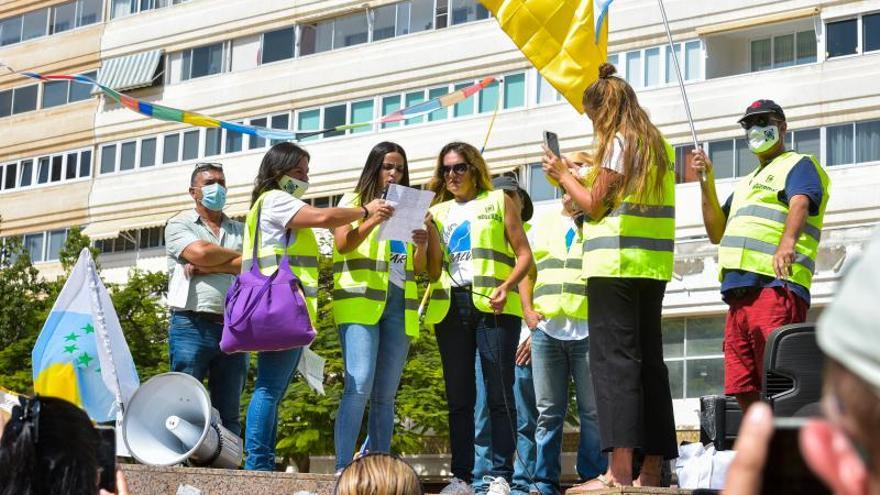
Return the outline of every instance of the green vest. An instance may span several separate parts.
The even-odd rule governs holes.
[[[759,167],[740,181],[734,192],[726,227],[718,251],[720,271],[719,276],[723,277],[724,270],[741,270],[774,277],[773,256],[781,240],[789,210],[787,205],[779,200],[779,193],[784,191],[787,177],[796,164],[804,158],[809,158],[815,167],[822,183],[823,193],[818,214],[809,216],[795,246],[796,258],[792,268],[792,281],[809,289],[815,269],[815,263],[828,196],[829,178],[814,156],[789,151],[780,155],[763,167]]]
[[[562,214],[545,216],[534,228],[532,251],[537,269],[537,278],[533,292],[533,304],[536,311],[548,318],[564,315],[570,318],[586,319],[588,310],[587,289],[587,282],[583,277],[582,263],[583,253],[583,240],[581,232],[577,232],[571,246],[566,250],[567,227],[563,222]]]
[[[505,281],[515,267],[516,257],[505,236],[504,210],[504,192],[499,190],[481,192],[473,201],[473,213],[470,218],[470,237],[473,273],[473,304],[481,312],[494,313],[488,301],[495,288]],[[448,260],[444,259],[444,268],[438,281],[433,283],[431,295],[425,318],[426,324],[436,324],[443,320],[449,310],[451,282],[448,270]],[[445,227],[449,210],[455,199],[435,205],[430,208],[434,221],[441,232]],[[509,291],[502,313],[522,317],[521,303],[517,288]]]
[[[311,228],[302,228],[294,231],[295,240],[287,249],[291,270],[301,281],[311,321],[316,324],[317,320],[318,272],[318,265],[319,249],[314,233]],[[248,213],[246,219],[242,258],[242,272],[250,271],[253,261],[252,256],[254,243],[259,241],[256,237],[257,231],[257,216],[268,191],[260,196]],[[284,251],[284,246],[280,244],[269,247],[265,247],[258,244],[258,265],[263,275],[271,275],[277,268]]]
[[[588,278],[597,277],[642,278],[670,281],[673,265],[675,230],[675,175],[671,165],[664,175],[662,195],[653,194],[643,203],[639,203],[633,194],[628,195],[605,216],[598,221],[585,221],[584,226],[584,275]],[[670,165],[674,163],[674,149],[665,142]],[[652,167],[649,173],[654,174],[657,167]]]
[[[336,324],[355,323],[374,325],[379,321],[385,308],[389,278],[391,247],[390,241],[378,239],[379,228],[375,227],[357,248],[346,254],[339,253],[334,244],[333,261],[333,313]],[[411,243],[405,243],[407,252],[404,289],[405,302],[404,309],[406,334],[414,339],[419,337],[419,324],[417,312],[419,304],[413,266],[413,247]],[[360,201],[356,194],[348,193],[342,197],[339,204],[358,206]],[[357,228],[357,221],[351,227]]]

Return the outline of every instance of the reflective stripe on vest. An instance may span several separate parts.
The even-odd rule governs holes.
[[[391,242],[378,239],[378,228],[374,228],[356,248],[347,253],[340,253],[334,243],[333,262],[333,313],[336,324],[353,323],[372,325],[378,323],[385,309],[390,278],[389,274],[391,267]],[[417,287],[413,267],[413,245],[407,242],[407,257],[405,265],[404,298],[403,308],[406,334],[412,338],[418,338],[419,334]],[[339,205],[360,206],[360,200],[356,193],[347,193],[340,200]],[[351,227],[356,229],[360,222],[353,222]]]
[[[670,166],[663,174],[662,195],[652,194],[642,202],[638,202],[634,194],[627,195],[620,204],[598,221],[586,221],[583,228],[584,236],[584,247],[583,272],[585,277],[647,278],[667,281],[671,279],[673,266],[675,230],[675,177],[671,166],[674,162],[674,149],[664,141]],[[657,166],[653,165],[649,171],[652,177],[657,173]]]
[[[571,318],[587,319],[588,306],[587,291],[587,281],[583,278],[582,263],[583,239],[580,234],[576,235],[567,249],[566,240],[569,226],[561,215],[556,214],[542,217],[541,221],[534,224],[532,238],[533,244],[532,249],[537,269],[537,276],[532,295],[534,308],[539,313],[548,318],[564,315]]]
[[[469,220],[471,228],[470,235],[473,272],[473,305],[482,312],[494,313],[489,304],[489,297],[497,286],[504,282],[513,270],[516,262],[516,257],[505,236],[504,215],[504,194],[502,190],[483,191],[474,199]],[[444,268],[438,281],[432,284],[432,291],[425,317],[426,324],[436,324],[443,320],[449,310],[451,281],[444,258]],[[438,228],[443,232],[447,219],[449,210],[455,200],[450,200],[431,207],[430,211]],[[522,317],[521,304],[517,290],[513,289],[508,292],[507,301],[501,313]],[[449,255],[443,245],[444,257]]]
[[[734,191],[728,220],[718,251],[720,271],[718,277],[723,279],[724,270],[741,270],[776,278],[773,266],[773,257],[780,243],[789,211],[788,205],[779,200],[779,193],[785,190],[786,181],[793,168],[804,159],[809,159],[816,170],[823,188],[822,200],[817,215],[809,215],[795,246],[795,261],[792,267],[791,281],[809,289],[815,272],[815,261],[820,240],[830,181],[827,174],[812,155],[805,155],[790,151],[780,155],[766,165],[755,170],[740,181]]]
[[[295,240],[287,249],[291,270],[301,281],[310,317],[313,323],[317,325],[318,266],[319,248],[313,231],[309,228],[302,228],[294,231]],[[242,272],[249,270],[253,264],[252,254],[257,231],[256,221],[258,212],[262,205],[267,194],[287,194],[283,192],[268,191],[262,194],[251,208],[246,218],[245,227],[246,234],[243,241],[242,266]],[[277,269],[280,259],[284,253],[284,246],[279,244],[272,246],[259,246],[257,254],[261,273],[269,275]]]

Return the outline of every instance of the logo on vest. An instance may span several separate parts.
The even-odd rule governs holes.
[[[470,222],[466,221],[458,225],[450,225],[447,229],[448,240],[447,241],[447,246],[451,262],[456,263],[471,259]]]
[[[402,241],[398,241],[392,240],[390,248],[391,253],[390,254],[389,261],[392,263],[405,263],[407,258],[406,247]]]

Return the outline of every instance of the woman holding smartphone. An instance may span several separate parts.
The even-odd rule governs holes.
[[[415,275],[425,271],[428,234],[423,228],[412,232],[412,242],[379,240],[378,227],[387,217],[377,215],[335,228],[334,234],[333,275],[334,280],[333,313],[339,331],[345,374],[345,385],[335,424],[336,470],[340,471],[351,463],[368,399],[370,403],[366,450],[373,452],[390,452],[394,421],[394,402],[411,340],[419,337],[418,302]],[[370,151],[360,178],[353,193],[345,194],[338,204],[342,207],[358,207],[380,198],[391,183],[409,187],[408,162],[403,148],[393,142],[380,142]]]

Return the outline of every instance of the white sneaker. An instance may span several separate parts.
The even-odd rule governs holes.
[[[484,476],[484,482],[488,484],[489,488],[488,487],[487,495],[510,495],[511,491],[508,482],[502,477],[497,477],[493,478],[490,476]]]
[[[458,478],[453,478],[448,485],[441,490],[440,495],[475,495],[473,488],[466,482]]]

